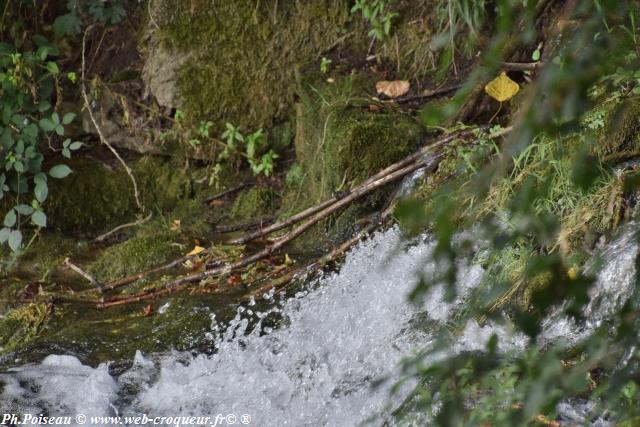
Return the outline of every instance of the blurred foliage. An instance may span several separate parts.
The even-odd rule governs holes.
[[[638,116],[628,104],[637,105],[639,53],[637,21],[640,5],[637,1],[576,1],[560,7],[555,25],[559,32],[547,31],[543,68],[525,91],[517,113],[511,119],[515,127],[505,140],[485,140],[472,147],[453,143],[436,175],[423,188],[423,197],[403,202],[396,212],[405,232],[416,233],[427,225],[438,238],[432,257],[440,267],[438,277],[420,280],[412,296],[417,303],[434,286],[444,286],[450,301],[457,297],[456,283],[458,259],[468,256],[454,245],[456,230],[463,226],[479,228],[478,235],[488,236],[475,260],[488,268],[484,282],[456,315],[456,325],[449,325],[430,347],[404,365],[406,377],[420,380],[413,394],[395,414],[402,424],[456,426],[505,426],[553,424],[560,402],[591,401],[594,406],[587,416],[632,424],[639,415],[640,352],[636,350],[640,330],[638,299],[632,297],[615,317],[597,327],[587,338],[572,346],[564,342],[540,343],[541,324],[558,308],[580,325],[595,273],[580,269],[594,244],[595,237],[611,232],[622,221],[632,217],[638,179],[632,165],[637,145]],[[447,2],[447,17],[468,26],[472,34],[492,35],[483,48],[483,62],[496,72],[508,46],[539,52],[540,30],[533,18],[544,2]],[[492,336],[483,351],[454,354],[450,351],[452,331],[461,331],[471,322],[507,325],[528,339],[524,350],[502,350],[497,334]],[[486,82],[487,70],[478,70],[459,95],[426,116],[436,124],[455,114],[476,85]],[[614,136],[619,142],[602,149]]]
[[[120,1],[106,2],[98,0],[91,0],[80,2],[69,0],[67,4],[68,13],[54,18],[41,12],[38,2],[27,0],[8,0],[4,5],[0,23],[0,111],[1,115],[0,126],[0,199],[4,199],[2,205],[3,225],[0,229],[0,244],[7,244],[14,255],[21,253],[33,240],[40,229],[47,226],[48,220],[43,207],[49,196],[48,178],[62,179],[69,175],[72,171],[65,163],[44,167],[45,158],[61,161],[60,156],[70,158],[72,152],[80,149],[83,144],[65,137],[66,127],[74,121],[76,112],[61,110],[64,88],[77,84],[77,73],[72,71],[66,74],[61,71],[62,64],[68,59],[63,52],[69,49],[65,36],[78,34],[83,27],[91,23],[116,24],[126,13]],[[25,229],[34,230],[32,239],[25,244],[22,233]]]

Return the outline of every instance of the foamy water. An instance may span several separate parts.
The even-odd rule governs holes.
[[[253,425],[327,426],[356,426],[371,420],[375,426],[381,424],[406,397],[416,383],[407,382],[396,394],[390,392],[401,360],[429,343],[438,327],[462,304],[462,297],[481,282],[484,271],[478,266],[460,263],[457,284],[460,297],[451,303],[444,302],[443,289],[435,287],[419,306],[409,303],[408,296],[417,282],[418,272],[429,276],[435,274],[435,266],[427,260],[435,244],[427,239],[401,249],[399,231],[393,229],[376,235],[352,250],[339,271],[309,283],[304,292],[285,300],[276,295],[265,295],[273,302],[268,310],[258,311],[253,304],[243,305],[229,325],[218,325],[214,317],[211,332],[216,354],[194,356],[184,353],[148,355],[136,354],[132,367],[117,377],[111,376],[106,363],[94,368],[83,365],[75,357],[51,355],[39,364],[22,366],[0,376],[5,385],[0,396],[3,408],[19,413],[118,415],[148,414],[155,416],[237,414],[251,414]],[[635,232],[626,232],[603,252],[604,268],[600,273],[587,311],[595,323],[601,321],[630,295],[633,287],[638,246]],[[478,324],[471,320],[451,348],[451,352],[484,348],[492,334],[498,333],[504,349],[519,349],[527,343],[524,337],[512,334],[508,327]],[[575,332],[575,325],[563,319],[556,319],[544,329],[548,339]],[[266,324],[267,319],[281,318],[278,328],[271,330]],[[587,325],[579,333],[585,335],[591,326]]]

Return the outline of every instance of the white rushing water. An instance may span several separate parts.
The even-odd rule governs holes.
[[[350,251],[340,271],[312,282],[304,292],[285,300],[274,294],[270,310],[260,312],[251,304],[240,308],[235,319],[225,326],[218,326],[214,319],[211,333],[217,349],[216,354],[194,356],[184,353],[153,355],[136,354],[132,367],[117,377],[109,375],[107,363],[94,368],[83,365],[75,357],[51,355],[39,364],[22,366],[0,375],[0,382],[4,382],[0,402],[4,412],[62,414],[175,416],[180,415],[206,416],[250,414],[253,425],[330,426],[356,426],[371,420],[378,426],[402,402],[414,385],[409,382],[394,394],[389,393],[394,381],[382,380],[397,373],[399,361],[428,344],[435,326],[447,320],[454,309],[462,303],[461,298],[446,304],[441,288],[434,288],[420,306],[409,303],[408,296],[416,284],[419,271],[428,276],[434,274],[434,265],[426,261],[435,244],[427,239],[400,250],[400,233],[393,229],[379,234]],[[635,232],[628,231],[603,252],[605,267],[599,274],[589,309],[594,322],[601,322],[613,302],[620,303],[629,296],[635,280],[635,260],[638,254]],[[498,333],[503,343],[511,348],[524,345],[524,339],[501,327],[470,322],[451,351],[482,349],[492,333]],[[458,274],[458,290],[462,296],[480,283],[484,272],[480,267],[461,263]],[[550,338],[575,333],[575,324],[562,320],[546,326],[546,333]],[[272,330],[261,323],[266,317],[282,316],[281,325]]]

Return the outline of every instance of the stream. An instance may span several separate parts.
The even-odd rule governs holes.
[[[209,338],[214,351],[207,355],[176,351],[154,354],[136,353],[134,359],[90,366],[71,355],[51,354],[38,363],[12,367],[0,374],[0,412],[22,414],[71,415],[71,424],[79,424],[73,416],[132,416],[144,414],[149,417],[208,416],[213,426],[216,418],[234,416],[217,425],[238,424],[308,426],[344,426],[393,424],[390,415],[407,397],[417,383],[408,381],[392,394],[391,389],[399,377],[399,362],[430,344],[439,329],[464,302],[464,296],[482,281],[484,270],[470,261],[460,261],[457,278],[458,298],[446,303],[443,288],[434,287],[421,304],[408,303],[408,296],[416,284],[419,272],[427,276],[433,275],[435,267],[428,259],[436,244],[428,234],[409,244],[403,243],[400,231],[393,228],[376,234],[350,251],[339,271],[308,281],[301,292],[287,298],[278,293],[263,295],[267,302],[252,302],[239,307],[232,321],[221,322],[212,314]],[[601,263],[586,311],[589,321],[580,327],[559,314],[551,316],[544,326],[543,339],[548,341],[569,337],[577,342],[632,296],[636,284],[637,224],[630,223],[594,258],[591,269]],[[459,333],[449,351],[456,352],[484,349],[491,334],[498,333],[501,351],[522,349],[528,341],[507,327],[470,321]],[[589,403],[563,405],[560,411],[565,420],[579,424],[587,423]],[[602,419],[594,424],[607,425]]]

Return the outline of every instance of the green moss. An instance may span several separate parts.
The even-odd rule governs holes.
[[[433,36],[439,33],[440,18],[436,9],[444,3],[436,0],[415,0],[410,1],[398,2],[392,6],[392,11],[398,14],[393,20],[392,28],[390,37],[386,38],[377,50],[382,60],[389,64],[398,75],[403,78],[421,80],[432,76],[439,65],[439,54],[433,46]]]
[[[374,80],[362,74],[339,78],[335,83],[328,83],[321,80],[311,83],[307,80],[300,81],[302,102],[298,107],[296,142],[296,154],[299,165],[305,171],[303,185],[305,196],[300,202],[302,206],[319,202],[329,197],[336,191],[344,190],[360,182],[408,154],[418,145],[424,129],[412,118],[398,112],[388,111],[373,113],[365,110],[365,101],[357,96],[374,86]]]
[[[317,59],[321,52],[331,46],[340,35],[340,28],[346,24],[349,16],[349,6],[347,0],[324,0],[317,2],[248,2],[244,0],[232,0],[213,3],[202,0],[191,1],[184,7],[175,7],[175,2],[164,0],[158,6],[156,21],[161,27],[160,36],[165,44],[186,54],[188,58],[179,71],[177,84],[182,102],[181,108],[197,120],[203,119],[212,120],[220,130],[226,120],[240,125],[246,131],[269,125],[288,116],[295,95],[294,70],[296,65]]]
[[[151,224],[137,231],[135,236],[126,241],[107,248],[88,269],[98,281],[105,282],[130,275],[158,265],[178,255],[181,251],[173,243],[180,238],[177,232],[161,228],[156,224]]]
[[[274,196],[271,189],[263,187],[255,187],[238,195],[234,202],[229,215],[231,219],[238,222],[245,221],[256,220],[261,218],[274,211]]]
[[[622,102],[612,111],[605,116],[606,123],[596,150],[605,162],[614,163],[626,160],[632,157],[640,155],[640,98],[631,98]]]
[[[108,167],[93,159],[79,158],[72,159],[69,163],[74,172],[63,180],[50,179],[51,195],[45,206],[49,219],[50,227],[71,235],[94,235],[130,220],[138,210],[134,198],[132,184],[129,177],[121,166]],[[188,174],[184,166],[168,160],[151,156],[143,156],[131,165],[140,193],[143,204],[153,210],[165,210],[173,208],[177,202],[190,194],[190,184]]]
[[[74,173],[63,180],[49,180],[50,190],[51,195],[45,206],[49,219],[49,226],[65,233],[79,234],[90,233],[103,230],[131,214],[135,207],[133,198],[126,174],[117,170],[109,169],[92,161],[78,158],[69,162]]]
[[[51,305],[42,303],[28,303],[9,311],[5,316],[0,319],[0,352],[7,352],[33,339],[39,332],[41,328],[48,318],[51,311]]]
[[[414,119],[394,110],[368,111],[370,100],[361,96],[375,87],[375,79],[365,74],[357,74],[334,78],[334,82],[328,82],[314,70],[305,70],[298,79],[300,102],[297,106],[295,146],[297,160],[295,178],[287,185],[283,200],[281,215],[286,216],[332,197],[336,192],[347,190],[412,152],[420,143],[424,130]],[[318,249],[331,246],[353,232],[358,219],[380,208],[392,187],[388,186],[362,199],[346,210],[335,215],[316,226],[294,244],[302,250],[312,247]]]

